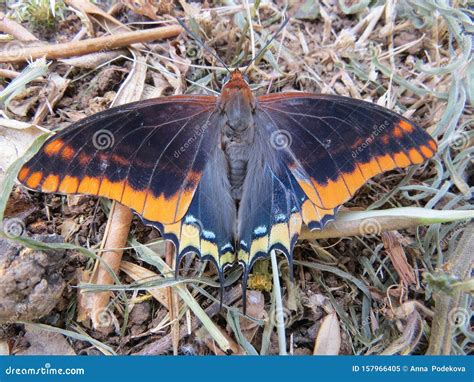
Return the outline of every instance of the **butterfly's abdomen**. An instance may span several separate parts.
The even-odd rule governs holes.
[[[228,177],[231,188],[231,193],[232,197],[236,202],[241,200],[242,192],[242,188],[247,173],[248,157],[248,145],[237,144],[234,142],[227,142],[227,145],[224,145],[224,150],[226,155],[228,166]]]
[[[247,172],[247,168],[250,149],[254,140],[255,132],[252,117],[248,123],[249,125],[244,129],[236,131],[229,124],[228,119],[222,129],[221,147],[227,160],[228,173],[228,177],[231,188],[231,193],[233,198],[237,203],[241,198],[243,185]]]
[[[246,124],[244,126],[240,125],[243,129],[235,130],[230,124],[228,118],[226,121],[221,132],[221,146],[227,160],[228,173],[228,177],[231,188],[231,193],[233,198],[237,203],[241,199],[243,183],[247,174],[247,168],[250,149],[253,144],[255,136],[255,130],[252,116],[239,121]]]

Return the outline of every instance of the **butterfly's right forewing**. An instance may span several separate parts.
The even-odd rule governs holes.
[[[147,220],[164,224],[175,223],[183,217],[189,207],[206,165],[213,142],[209,139],[217,119],[215,97],[170,97],[139,102],[108,110],[85,119],[58,133],[48,140],[42,148],[20,171],[19,180],[30,189],[68,194],[88,194],[106,197],[117,201],[129,207]]]

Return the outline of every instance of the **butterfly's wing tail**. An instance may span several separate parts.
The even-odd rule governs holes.
[[[238,216],[238,261],[244,268],[242,280],[244,311],[246,307],[246,290],[249,274],[254,264],[259,258],[266,257],[273,250],[280,252],[287,258],[290,278],[293,281],[293,251],[300,233],[303,222],[311,228],[320,228],[325,224],[334,219],[337,209],[322,209],[313,204],[306,195],[289,169],[285,167],[282,153],[273,151],[271,160],[266,154],[270,153],[272,149],[267,147],[266,150],[255,150],[262,154],[262,166],[251,166],[247,176]]]
[[[338,96],[315,95],[304,93],[292,93],[259,97],[259,124],[270,130],[270,134],[278,145],[279,135],[284,134],[287,147],[280,148],[286,165],[316,210],[307,202],[305,210],[315,218],[321,211],[332,211],[352,197],[357,190],[371,178],[386,171],[422,163],[433,156],[437,149],[435,141],[422,129],[401,116],[384,108],[367,102]],[[312,221],[313,228],[322,228],[326,222],[323,217],[318,224],[316,218]]]
[[[246,307],[246,290],[248,277],[254,263],[260,258],[268,256],[271,251],[275,250],[284,254],[289,263],[290,274],[292,275],[292,268],[293,250],[300,232],[302,220],[301,203],[298,197],[305,197],[289,171],[283,164],[278,152],[270,147],[267,133],[257,126],[255,143],[251,150],[238,215],[238,261],[244,268],[242,282],[244,301],[244,311]],[[295,192],[295,186],[299,193]]]

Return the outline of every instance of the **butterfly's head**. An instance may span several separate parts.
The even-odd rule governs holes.
[[[248,85],[248,80],[247,76],[238,69],[234,69],[234,70],[229,72],[229,74],[225,77],[223,81],[223,85],[224,87],[230,83],[234,82],[234,85],[230,84],[233,86],[236,86],[236,84],[240,83],[240,86],[245,86],[241,83],[243,82]]]
[[[227,123],[231,130],[237,132],[245,131],[251,124],[252,116],[256,106],[256,99],[241,72],[236,68],[231,74],[230,80],[223,87],[220,100],[220,108],[227,117]]]
[[[224,89],[227,88],[241,88],[248,87],[247,79],[245,77],[239,69],[234,69],[234,70],[230,72],[228,76],[226,78],[224,84]]]
[[[223,87],[221,95],[222,104],[225,105],[233,102],[234,100],[243,101],[243,103],[247,104],[253,108],[255,104],[255,98],[244,76],[239,69],[234,69],[230,74],[230,78]]]

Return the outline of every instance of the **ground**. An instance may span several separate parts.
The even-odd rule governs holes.
[[[431,1],[371,2],[292,0],[287,10],[283,2],[236,3],[232,1],[195,3],[156,1],[89,2],[85,0],[56,1],[53,16],[50,1],[21,1],[0,9],[13,23],[0,27],[2,53],[19,53],[38,43],[71,42],[160,26],[176,24],[171,14],[186,18],[187,26],[230,67],[244,67],[288,15],[291,21],[248,71],[249,83],[257,94],[294,90],[341,95],[370,101],[393,110],[416,122],[438,141],[439,151],[433,159],[418,167],[391,171],[368,182],[342,209],[349,212],[418,206],[446,212],[438,221],[429,214],[404,216],[404,223],[387,231],[386,221],[376,219],[358,235],[344,232],[336,237],[300,241],[295,251],[295,281],[290,280],[285,259],[278,256],[283,307],[280,312],[269,260],[258,263],[251,277],[246,318],[242,317],[242,292],[239,282],[225,286],[224,305],[220,310],[215,267],[188,255],[179,270],[186,283],[177,285],[166,267],[171,261],[157,230],[145,226],[134,216],[127,244],[127,231],[118,238],[126,247],[117,277],[121,285],[110,292],[91,323],[91,293],[99,288],[93,277],[99,267],[96,258],[111,231],[107,224],[112,202],[88,196],[65,196],[35,193],[15,183],[15,165],[5,171],[26,149],[44,129],[54,131],[125,100],[129,101],[176,94],[209,94],[220,91],[226,73],[219,61],[185,32],[161,41],[148,41],[118,50],[94,49],[94,55],[71,55],[28,64],[29,57],[8,64],[0,58],[0,100],[2,104],[0,172],[4,184],[0,207],[5,208],[0,257],[0,283],[10,286],[0,292],[1,349],[13,354],[28,353],[38,328],[61,335],[52,337],[75,354],[208,354],[241,353],[278,354],[283,348],[292,354],[466,354],[472,351],[471,302],[472,284],[469,280],[474,248],[471,217],[451,218],[452,213],[470,209],[472,194],[472,135],[473,69],[470,34],[474,28],[464,0],[441,6]],[[23,78],[26,70],[32,72],[24,87],[12,86],[14,77]],[[238,280],[240,269],[234,268],[227,274],[228,280]],[[43,246],[29,239],[47,242]]]

